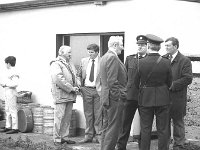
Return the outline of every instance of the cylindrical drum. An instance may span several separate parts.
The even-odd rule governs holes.
[[[43,133],[49,135],[53,135],[53,123],[52,125],[47,123],[44,123],[43,126]]]
[[[29,108],[27,104],[19,103],[17,103],[17,109],[20,110],[25,108]]]
[[[54,108],[53,108],[49,106],[50,107],[43,107],[43,133],[49,135],[53,135],[53,131],[54,119]]]
[[[5,118],[5,101],[0,99],[0,120],[4,120]]]
[[[36,103],[28,103],[27,106],[28,104],[29,108],[41,107],[40,106],[40,104]]]
[[[32,107],[33,119],[34,124],[33,131],[35,133],[43,133],[43,108],[41,107],[34,107],[33,109]]]
[[[31,132],[33,129],[33,119],[31,110],[28,108],[24,108],[19,110],[18,111],[18,128],[20,132]]]
[[[76,135],[76,110],[74,109],[72,110],[71,123],[70,121],[69,135],[71,137],[75,137]]]
[[[33,132],[33,133],[37,133],[42,134],[43,132],[43,123],[34,123]]]

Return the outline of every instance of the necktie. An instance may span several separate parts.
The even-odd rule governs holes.
[[[168,60],[169,58],[172,63],[172,59],[174,57],[170,54],[168,54]]]
[[[89,80],[92,82],[94,81],[94,62],[95,60],[93,58],[92,62],[92,66],[91,67]]]

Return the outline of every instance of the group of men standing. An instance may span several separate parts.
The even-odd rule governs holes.
[[[77,72],[70,60],[71,56],[71,48],[67,46],[62,46],[59,51],[59,55],[57,59],[51,63],[52,91],[55,101],[56,107],[55,112],[54,134],[54,140],[55,144],[66,143],[73,145],[74,141],[69,140],[67,135],[69,128],[69,120],[65,120],[71,116],[72,105],[75,100],[77,92],[81,92],[83,99],[84,112],[86,120],[85,138],[79,143],[98,142],[101,146],[100,150],[125,150],[130,133],[131,126],[136,110],[139,110],[141,126],[141,132],[139,140],[139,150],[150,150],[151,131],[154,115],[156,116],[156,124],[158,136],[158,150],[168,150],[171,139],[171,119],[173,124],[173,150],[180,150],[184,147],[185,139],[184,117],[186,112],[187,87],[192,81],[192,66],[190,60],[179,52],[179,40],[173,37],[166,40],[165,43],[167,54],[161,57],[159,51],[161,48],[161,43],[164,42],[161,38],[151,34],[137,36],[138,54],[127,56],[125,66],[117,56],[124,50],[123,43],[123,38],[119,36],[111,36],[108,42],[108,50],[100,59],[99,54],[99,46],[96,44],[90,44],[87,48],[89,57],[81,59],[80,67]]]

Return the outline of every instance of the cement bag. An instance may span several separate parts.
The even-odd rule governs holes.
[[[131,131],[130,135],[131,133],[131,136],[140,135],[140,129],[141,131],[140,122],[140,118],[139,114],[138,109],[137,109],[133,119]]]

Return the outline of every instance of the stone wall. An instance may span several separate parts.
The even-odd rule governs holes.
[[[188,126],[195,126],[200,127],[200,78],[198,77],[194,77],[193,80],[192,84],[189,85],[188,88],[187,106],[187,111],[185,119],[185,125]]]

